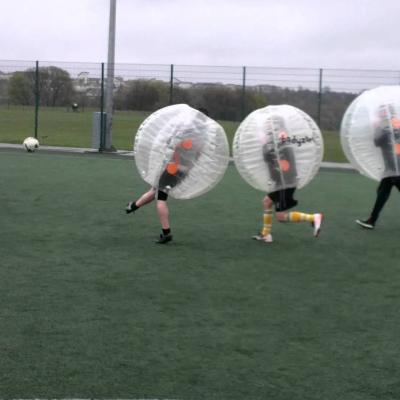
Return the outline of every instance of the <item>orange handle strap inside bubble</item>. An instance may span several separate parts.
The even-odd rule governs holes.
[[[167,169],[166,167],[167,172],[171,175],[177,175],[180,159],[179,151],[175,150],[172,161],[167,164]],[[193,142],[192,139],[185,139],[176,147],[180,147],[186,150],[190,150],[193,146]]]

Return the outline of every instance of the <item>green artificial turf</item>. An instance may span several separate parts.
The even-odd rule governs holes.
[[[99,110],[91,109],[86,109],[82,112],[71,112],[64,108],[41,107],[39,111],[38,126],[38,138],[41,145],[52,146],[61,146],[91,148],[92,142],[93,112]],[[27,136],[34,136],[34,107],[0,107],[0,143],[22,143]],[[134,137],[139,126],[150,113],[134,111],[116,111],[113,116],[112,142],[115,148],[122,150],[131,150],[133,145]],[[338,132],[326,131],[324,135],[324,161],[339,162],[347,162],[341,147]],[[226,132],[230,146],[239,123],[232,121],[219,121]]]
[[[321,236],[316,240],[308,223],[273,225],[274,243],[269,245],[249,239],[261,226],[261,193],[250,188],[231,165],[218,187],[202,197],[186,201],[169,200],[174,241],[164,246],[153,243],[160,229],[154,205],[148,205],[131,216],[124,213],[126,201],[139,196],[148,187],[138,177],[132,160],[96,155],[74,156],[2,151],[0,155],[0,232],[1,254],[0,283],[0,398],[97,398],[190,399],[387,400],[400,398],[399,369],[399,330],[400,280],[398,239],[400,206],[397,192],[392,194],[375,231],[364,231],[354,224],[354,219],[367,216],[374,199],[375,183],[354,173],[323,171],[304,189],[298,192],[299,211],[323,211],[326,217]]]

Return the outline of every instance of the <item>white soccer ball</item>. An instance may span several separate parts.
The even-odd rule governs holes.
[[[23,145],[27,152],[33,152],[39,148],[39,142],[36,138],[32,137],[29,137],[24,140]]]

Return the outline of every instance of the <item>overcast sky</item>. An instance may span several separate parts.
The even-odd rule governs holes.
[[[117,0],[116,63],[132,63],[243,66],[373,69],[400,70],[400,0],[171,0]],[[24,60],[100,62],[107,60],[107,50],[109,11],[109,0],[1,0],[0,15],[0,60]]]

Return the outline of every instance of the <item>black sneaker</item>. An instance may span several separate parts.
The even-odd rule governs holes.
[[[172,234],[168,233],[170,234],[164,235],[165,234],[160,234],[160,236],[156,243],[161,244],[165,244],[171,241],[172,241],[173,237]]]
[[[376,225],[369,220],[363,221],[358,219],[357,218],[356,223],[366,229],[370,229],[370,230],[374,229],[374,225]]]
[[[135,211],[136,210],[132,209],[132,205],[133,206],[135,202],[133,201],[131,202],[129,202],[128,205],[127,205],[125,210],[127,214],[134,213]]]

